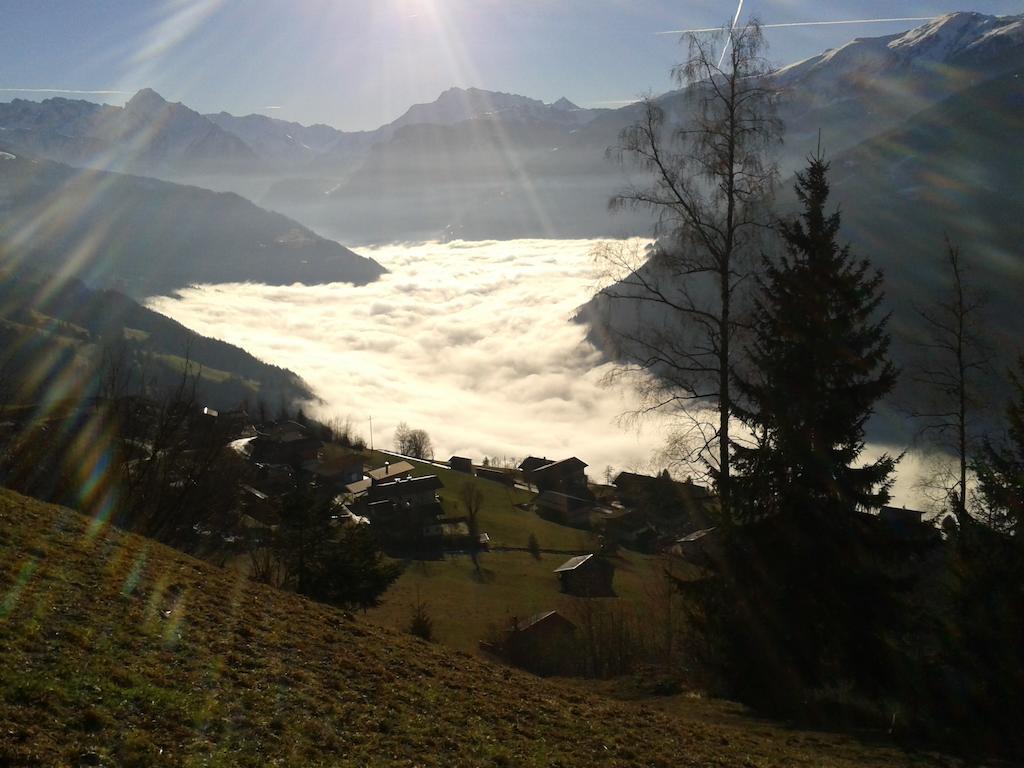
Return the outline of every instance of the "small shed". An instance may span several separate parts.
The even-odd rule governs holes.
[[[715,572],[722,558],[722,532],[716,527],[710,527],[693,532],[677,540],[671,548],[671,552],[687,562]]]
[[[553,571],[560,581],[561,592],[580,597],[595,597],[614,596],[613,584],[614,572],[614,565],[606,559],[594,554],[588,554],[571,558]]]
[[[452,456],[448,461],[449,468],[452,470],[468,474],[473,474],[473,469],[471,459],[459,456]]]
[[[505,637],[505,650],[510,663],[538,674],[552,674],[569,672],[568,667],[576,656],[574,650],[576,625],[557,611],[553,610],[534,615],[524,620],[514,620]]]

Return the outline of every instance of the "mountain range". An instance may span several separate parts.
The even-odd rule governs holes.
[[[201,114],[143,89],[122,108],[65,99],[0,104],[0,143],[13,151],[91,168],[133,172],[238,193],[348,243],[443,237],[612,236],[648,231],[651,218],[635,214],[612,219],[606,212],[607,199],[633,172],[608,161],[604,153],[643,111],[638,103],[618,109],[581,109],[565,98],[549,104],[520,95],[452,87],[430,103],[413,105],[395,120],[373,131],[346,132],[324,125],[305,126],[260,115]],[[899,126],[903,121],[967,88],[1024,65],[1024,16],[999,17],[964,12],[947,14],[902,34],[862,38],[777,70],[771,81],[779,91],[778,112],[787,129],[779,160],[783,177],[797,168],[819,139],[833,155]],[[686,88],[655,98],[674,124],[684,120],[694,106]]]
[[[236,192],[348,243],[433,238],[583,237],[649,234],[651,219],[642,211],[610,218],[606,201],[636,170],[608,162],[605,152],[644,111],[640,103],[613,110],[581,109],[565,98],[550,104],[518,95],[452,87],[431,103],[414,105],[394,121],[373,131],[347,133],[324,125],[306,126],[261,116],[202,115],[144,89],[121,108],[64,99],[0,104],[0,149],[92,167],[132,170]],[[914,277],[949,233],[977,253],[979,278],[994,285],[996,315],[1014,329],[1007,277],[1019,278],[1021,232],[1014,210],[1024,185],[1020,152],[1024,17],[950,13],[904,33],[862,38],[777,70],[771,77],[786,138],[778,158],[783,179],[799,167],[819,141],[833,161],[834,198],[844,211],[844,230],[854,244],[887,270],[897,296],[911,297],[927,283]],[[41,266],[54,266],[75,252],[86,280],[99,262],[77,246],[99,236],[126,289],[135,296],[200,280],[371,280],[381,269],[280,215],[262,211],[238,197],[127,176],[79,175],[66,166],[14,157],[0,164],[0,237],[9,246],[28,220]],[[692,92],[683,88],[655,98],[675,127],[693,113]],[[788,181],[781,186],[780,211],[793,210]],[[60,216],[50,205],[54,189],[61,189]],[[183,215],[191,222],[188,233],[179,231]]]
[[[142,177],[102,171],[84,171],[56,162],[27,158],[5,150],[0,157],[0,266],[23,265],[76,277],[95,287],[116,288],[137,298],[165,293],[196,283],[256,281],[271,284],[347,282],[361,284],[374,280],[385,271],[379,264],[319,235],[280,214],[266,211],[234,193],[219,193]],[[7,134],[0,134],[1,151]]]

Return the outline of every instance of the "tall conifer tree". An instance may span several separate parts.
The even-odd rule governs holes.
[[[829,164],[818,154],[797,177],[795,189],[804,210],[797,218],[777,224],[787,252],[776,262],[767,259],[754,321],[754,340],[749,349],[749,368],[736,381],[742,404],[735,413],[754,433],[754,445],[735,447],[739,512],[749,518],[780,513],[801,515],[826,514],[880,506],[888,501],[896,458],[886,455],[871,463],[857,463],[865,447],[865,426],[877,402],[895,385],[897,373],[888,355],[887,317],[878,317],[883,276],[864,259],[855,259],[847,246],[838,245],[840,213],[827,214]]]
[[[1024,354],[1018,361],[1018,372],[1011,372],[1010,377],[1016,391],[1015,396],[1006,409],[1007,438],[1001,443],[987,439],[972,466],[977,478],[979,491],[983,501],[983,514],[985,521],[995,528],[1014,534],[1016,542],[1024,535]]]

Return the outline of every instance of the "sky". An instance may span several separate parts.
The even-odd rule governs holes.
[[[659,32],[725,24],[736,16],[737,0],[88,0],[0,0],[0,101],[18,97],[36,100],[57,95],[120,104],[144,86],[203,112],[259,113],[304,123],[323,122],[345,130],[371,129],[395,119],[413,103],[430,102],[451,85],[523,94],[549,102],[564,96],[582,106],[618,106],[647,93],[671,89],[670,69],[682,55],[678,36]],[[764,24],[855,19],[934,16],[954,10],[973,10],[999,15],[1024,12],[1021,0],[975,0],[974,7],[952,7],[933,0],[743,0],[740,21],[756,15]],[[855,37],[888,34],[915,26],[915,22],[767,29],[771,58],[781,65],[810,56]]]

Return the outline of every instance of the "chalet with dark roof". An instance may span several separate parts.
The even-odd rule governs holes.
[[[713,571],[719,570],[723,555],[723,549],[722,532],[716,527],[710,527],[693,532],[677,540],[671,548],[670,552],[691,564]]]
[[[679,532],[709,527],[714,521],[718,503],[717,496],[708,488],[693,483],[689,478],[684,481],[675,481],[665,472],[658,476],[651,476],[622,472],[612,481],[618,492],[619,501],[625,506],[636,511],[646,520],[660,527]]]
[[[524,475],[527,482],[533,482],[530,478],[533,471],[549,464],[553,463],[553,460],[529,456],[521,462],[518,468]]]
[[[614,596],[613,583],[615,566],[607,559],[594,554],[589,554],[571,558],[555,569],[563,593],[581,597],[595,597]]]
[[[424,528],[441,516],[442,510],[437,493],[444,485],[438,476],[430,475],[416,478],[401,478],[386,482],[375,483],[367,490],[365,498],[365,514],[370,520],[378,534],[384,541],[407,544],[422,541]]]
[[[552,491],[586,498],[590,496],[585,473],[586,463],[575,457],[565,459],[553,462],[533,470],[530,474],[532,478],[531,482],[536,486],[539,492]]]
[[[416,469],[413,465],[406,461],[400,461],[396,462],[387,462],[381,467],[368,471],[367,474],[374,483],[388,482],[399,478],[408,477]]]
[[[553,674],[569,672],[574,660],[577,656],[575,649],[575,637],[577,629],[574,623],[557,611],[552,610],[534,615],[524,620],[513,620],[504,637],[505,653],[510,663],[538,674]]]
[[[444,487],[443,482],[435,474],[421,477],[401,478],[386,482],[379,482],[372,485],[368,492],[370,502],[388,501],[396,505],[401,505],[407,508],[437,503],[437,491]]]
[[[554,491],[544,491],[536,497],[534,501],[538,514],[553,521],[577,527],[589,527],[590,513],[594,506],[592,500]]]
[[[316,459],[323,445],[320,440],[312,436],[307,428],[295,422],[286,421],[273,424],[260,431],[249,445],[251,458],[254,462],[263,464],[300,465]]]
[[[317,459],[308,463],[306,468],[314,477],[317,481],[323,485],[334,488],[340,492],[348,485],[362,481],[364,464],[362,455],[354,453],[340,453],[336,452],[328,456],[322,455]]]

